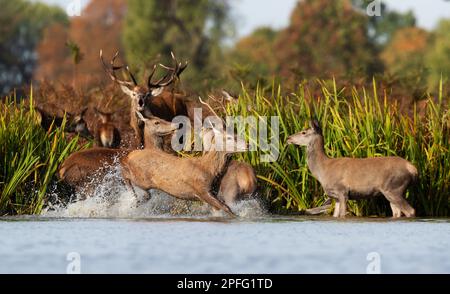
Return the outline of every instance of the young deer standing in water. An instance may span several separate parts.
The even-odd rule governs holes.
[[[130,186],[134,185],[144,190],[157,189],[165,192],[174,197],[186,200],[200,200],[209,204],[214,208],[218,210],[222,210],[231,215],[234,215],[228,206],[214,197],[211,193],[212,186],[214,179],[223,172],[231,155],[236,152],[242,152],[248,149],[244,141],[236,141],[234,136],[226,135],[225,150],[221,151],[211,151],[201,157],[185,158],[181,158],[163,151],[159,147],[155,138],[162,137],[155,134],[154,129],[157,125],[152,119],[145,119],[138,111],[137,114],[145,123],[146,149],[132,152],[126,157],[121,160],[122,166],[123,178]]]
[[[97,146],[102,147],[115,149],[120,147],[121,139],[120,133],[112,121],[113,113],[108,113],[102,112],[95,108],[95,112],[99,115],[100,119],[97,124],[96,135],[96,142]]]
[[[390,203],[394,218],[398,218],[402,216],[402,212],[406,217],[415,217],[415,211],[404,198],[404,194],[409,184],[415,180],[418,176],[418,172],[415,166],[406,160],[398,157],[384,157],[359,159],[353,158],[330,158],[325,154],[324,147],[324,140],[318,120],[311,121],[311,128],[289,137],[288,144],[293,144],[307,147],[307,164],[312,174],[321,184],[327,195],[336,200],[334,217],[346,217],[347,200],[354,199],[365,198],[378,195],[383,194]]]

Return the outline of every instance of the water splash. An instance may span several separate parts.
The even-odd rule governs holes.
[[[226,216],[222,211],[213,211],[210,206],[202,202],[188,201],[181,200],[170,196],[163,192],[155,190],[150,190],[151,200],[144,201],[147,193],[136,188],[137,198],[127,189],[122,180],[120,167],[119,163],[114,165],[108,168],[108,172],[99,174],[93,177],[83,188],[76,192],[69,204],[64,204],[57,196],[53,195],[53,201],[47,205],[42,214],[47,217],[80,218],[135,218],[158,217],[181,217],[185,218],[198,217],[217,217]],[[256,198],[240,201],[230,207],[235,214],[242,218],[250,218],[261,217],[267,215],[261,204]]]

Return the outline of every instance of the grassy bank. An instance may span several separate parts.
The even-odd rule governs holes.
[[[389,99],[382,93],[378,93],[375,86],[371,89],[356,88],[351,91],[338,89],[334,83],[321,83],[322,94],[312,97],[307,87],[300,87],[296,93],[283,95],[280,87],[272,87],[268,90],[259,89],[251,93],[243,89],[238,104],[227,106],[228,115],[278,117],[280,121],[280,155],[276,163],[261,163],[261,151],[240,155],[241,159],[249,162],[256,168],[260,182],[260,193],[269,200],[271,209],[276,212],[296,212],[321,205],[326,199],[323,190],[309,172],[306,163],[305,150],[296,146],[285,146],[287,137],[307,127],[310,116],[316,114],[323,126],[327,153],[330,157],[343,157],[401,156],[413,162],[418,168],[420,175],[418,183],[409,191],[407,198],[420,216],[448,216],[450,195],[450,124],[449,97],[443,97],[442,90],[437,97],[430,97],[427,102],[415,108],[412,114],[402,114],[395,104],[388,103]],[[27,104],[17,103],[12,98],[0,104],[0,215],[25,214],[39,214],[44,206],[50,188],[56,180],[55,174],[58,166],[69,154],[77,150],[77,137],[69,141],[62,129],[55,128],[46,133],[38,124],[38,116],[28,105],[33,102],[32,97]],[[350,203],[350,211],[359,216],[390,216],[389,204],[382,196],[375,199]]]
[[[77,138],[67,140],[62,129],[55,128],[46,133],[40,126],[38,115],[30,105],[16,102],[16,99],[8,99],[0,104],[0,215],[31,214],[39,214],[43,208],[49,188],[56,180],[55,174],[58,166],[67,156],[77,148]],[[32,104],[32,97],[29,104]]]
[[[396,105],[388,103],[388,97],[378,93],[374,84],[373,90],[353,89],[351,97],[345,97],[344,91],[337,89],[335,84],[329,85],[322,84],[322,94],[318,97],[310,97],[307,89],[301,87],[298,91],[285,97],[281,95],[281,89],[268,91],[259,90],[253,94],[243,91],[239,104],[227,107],[228,114],[235,115],[278,116],[280,120],[280,157],[276,163],[260,163],[261,152],[255,152],[242,155],[242,159],[252,163],[256,167],[262,187],[262,193],[270,198],[274,210],[300,211],[320,205],[326,200],[324,193],[317,181],[313,179],[306,165],[305,150],[296,146],[285,146],[287,137],[307,127],[311,114],[317,115],[324,130],[326,154],[331,157],[347,156],[352,157],[401,156],[413,162],[418,168],[420,175],[419,182],[411,189],[407,196],[408,201],[415,207],[419,216],[448,216],[450,195],[450,116],[448,99],[444,99],[441,89],[439,97],[430,97],[425,107],[415,107],[412,115],[401,114]],[[390,209],[387,201],[382,197],[371,200],[350,202],[350,211],[359,216],[381,215],[390,215]]]

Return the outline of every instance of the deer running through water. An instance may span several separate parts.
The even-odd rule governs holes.
[[[209,152],[201,157],[185,158],[181,158],[163,151],[154,144],[148,144],[146,141],[146,149],[134,151],[121,160],[122,165],[123,177],[130,186],[136,186],[144,190],[157,189],[165,192],[174,197],[186,200],[200,200],[207,203],[217,210],[222,210],[231,215],[235,216],[228,206],[213,196],[211,192],[213,181],[224,171],[231,155],[236,152],[243,152],[247,150],[247,146],[245,142],[236,140],[234,136],[226,135],[225,150],[221,151],[216,150]],[[145,125],[144,131],[148,142],[155,141],[154,139],[161,136],[155,132],[155,123],[152,118],[146,119],[138,111],[137,115],[144,121]],[[179,126],[173,126],[175,131]]]
[[[287,143],[302,146],[306,146],[307,152],[307,164],[313,176],[319,181],[327,195],[336,201],[334,213],[334,217],[346,217],[347,201],[350,199],[355,199],[371,197],[383,194],[390,203],[394,218],[399,218],[403,214],[407,217],[415,217],[415,210],[408,203],[404,197],[405,192],[408,187],[418,176],[418,172],[415,166],[406,160],[399,157],[388,157],[366,158],[361,159],[355,158],[330,158],[325,154],[324,147],[324,138],[322,134],[322,130],[317,120],[313,120],[310,128],[289,137]]]
[[[252,166],[248,163],[232,160],[229,164],[220,181],[218,194],[218,198],[223,201],[229,206],[235,203],[239,200],[253,195],[257,188],[257,180],[255,172]],[[215,147],[215,141],[214,143],[215,134],[214,129],[209,129],[203,130],[202,138],[203,142],[203,150],[204,154],[213,151]],[[207,107],[216,119],[224,126],[226,125],[225,121],[221,118],[219,116],[209,103],[207,103],[200,99],[200,102]],[[223,93],[231,97],[231,95],[224,91]],[[212,96],[209,98],[215,100]]]

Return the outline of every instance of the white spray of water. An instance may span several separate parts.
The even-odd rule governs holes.
[[[81,218],[135,218],[158,217],[195,217],[224,216],[225,214],[220,211],[213,211],[210,206],[205,203],[181,200],[170,196],[163,192],[155,190],[150,191],[151,197],[149,201],[143,201],[146,192],[137,190],[138,199],[127,189],[122,180],[121,175],[120,165],[117,164],[109,168],[109,172],[101,176],[93,177],[86,186],[75,194],[75,200],[66,205],[57,202],[58,204],[48,204],[41,215],[48,217]],[[240,201],[230,207],[233,212],[242,218],[252,218],[265,216],[266,213],[257,199],[250,199],[248,200]]]

